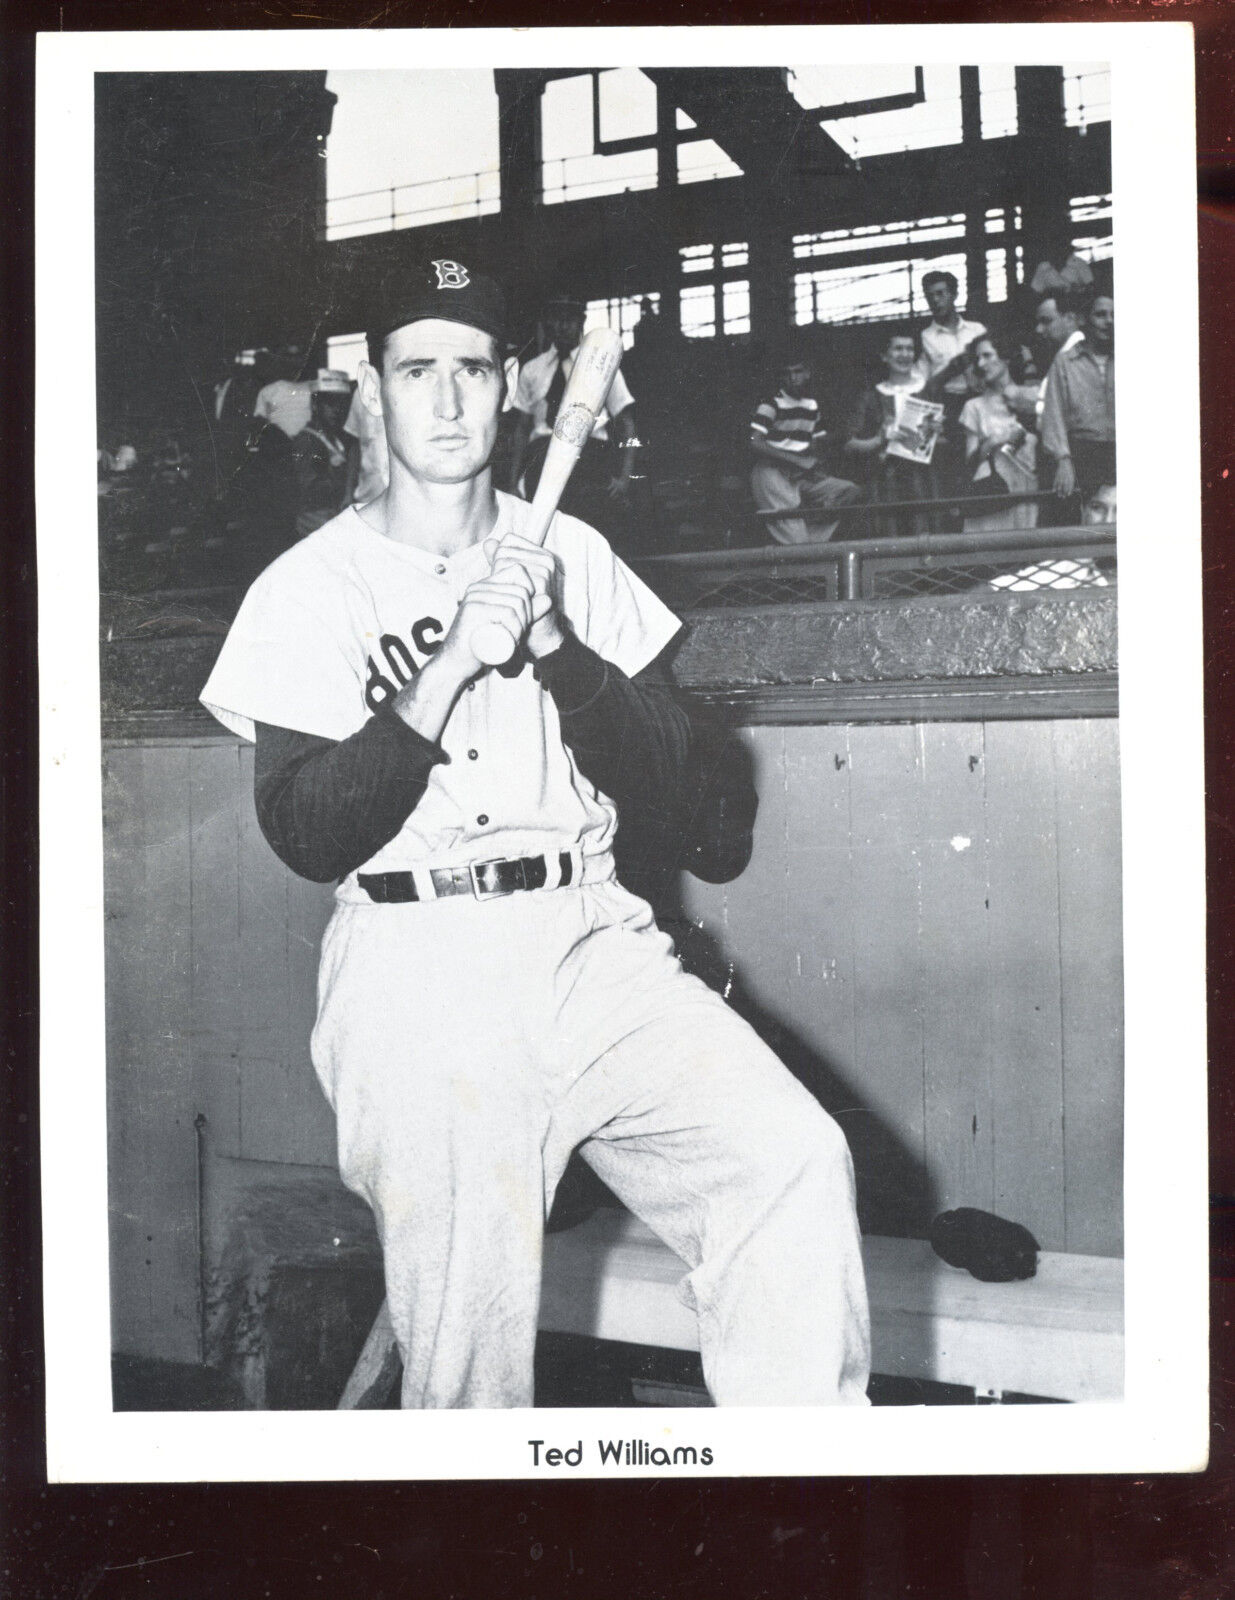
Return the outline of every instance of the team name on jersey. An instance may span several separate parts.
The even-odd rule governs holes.
[[[442,622],[434,616],[424,616],[416,621],[409,630],[410,644],[400,634],[384,633],[379,639],[380,660],[369,654],[366,659],[367,671],[365,699],[370,710],[376,712],[379,707],[398,693],[440,647],[445,629]]]
[[[391,633],[382,634],[379,641],[381,656],[380,662],[371,655],[366,656],[365,702],[373,712],[390,699],[419,672],[425,663],[442,646],[445,626],[437,617],[427,616],[419,619],[409,630],[411,645],[401,636]],[[509,679],[518,677],[529,663],[525,653],[520,649],[512,659],[496,668],[498,675]]]

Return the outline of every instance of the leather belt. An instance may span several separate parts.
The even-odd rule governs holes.
[[[548,880],[548,861],[544,855],[517,859],[488,861],[454,868],[429,869],[435,899],[470,893],[480,899],[543,888]],[[377,874],[357,874],[357,883],[376,903],[405,903],[421,901],[413,873],[408,870]],[[559,855],[560,870],[559,887],[567,886],[573,878],[573,861],[569,851]]]

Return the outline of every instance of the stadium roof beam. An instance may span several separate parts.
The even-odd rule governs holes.
[[[910,108],[926,101],[924,68],[918,65],[914,68],[915,85],[913,90],[902,93],[812,107],[809,114],[820,123]]]
[[[771,177],[787,168],[813,174],[845,174],[855,169],[852,159],[820,125],[812,112],[805,111],[789,89],[786,68],[650,68],[642,69],[697,124],[692,137],[712,139],[749,177]]]

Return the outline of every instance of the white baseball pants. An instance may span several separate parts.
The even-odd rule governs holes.
[[[468,896],[420,905],[338,905],[324,939],[312,1056],[337,1115],[341,1176],[373,1207],[383,1248],[389,1310],[404,1362],[402,1404],[419,1408],[531,1406],[544,1221],[567,1158],[576,1146],[606,1184],[691,1266],[680,1291],[698,1314],[704,1378],[717,1405],[864,1404],[869,1371],[869,1331],[850,1154],[838,1127],[741,1019],[701,982],[683,972],[646,904],[611,882],[478,901]]]

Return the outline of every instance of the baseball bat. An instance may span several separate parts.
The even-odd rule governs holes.
[[[535,494],[521,535],[538,544],[542,544],[568,482],[607,397],[622,356],[621,334],[607,327],[592,330],[581,341],[561,401]],[[518,642],[498,623],[481,623],[470,641],[475,656],[489,666],[502,665],[512,657]],[[501,560],[500,547],[493,566],[495,571]]]

